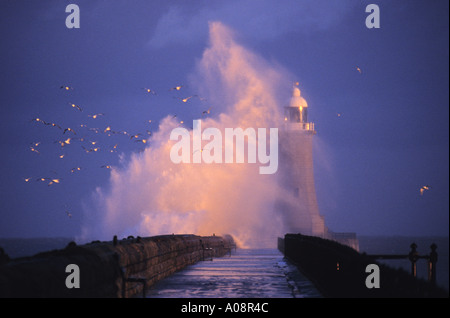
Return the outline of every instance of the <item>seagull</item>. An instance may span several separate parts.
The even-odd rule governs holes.
[[[81,169],[81,167],[76,167],[71,169],[71,173],[73,173],[77,171],[80,171]]]
[[[205,148],[201,148],[200,150],[198,149],[192,153],[194,154],[199,151],[202,153],[204,150],[209,150]]]
[[[205,115],[210,114],[211,109],[212,107],[209,108],[209,109],[202,112],[202,116]]]
[[[177,86],[170,89],[170,91],[175,90],[179,91],[183,86],[184,88],[184,85],[179,85],[181,86]]]
[[[140,138],[138,137],[143,134],[140,133],[133,135],[130,136],[130,140],[134,138],[137,138],[135,139]]]
[[[145,144],[146,142],[147,144],[147,140],[145,139],[138,139],[134,141],[137,142],[141,142]]]
[[[62,129],[60,126],[54,123],[46,123],[46,125],[50,125],[54,127],[56,127],[60,129]]]
[[[58,179],[50,179],[52,180],[48,183],[48,187],[49,186],[55,183],[58,184],[59,184],[60,180]]]
[[[75,104],[71,103],[68,103],[74,108],[76,108],[80,111],[82,111],[82,108],[79,106]]]
[[[362,72],[360,68],[358,67],[356,67],[356,69],[361,75],[362,73]]]
[[[35,118],[31,120],[30,119],[30,123],[32,121],[39,122],[45,125],[49,126],[49,125],[60,129],[62,128],[58,125],[54,123],[47,122],[39,118]]]
[[[39,178],[35,181],[41,181],[43,182],[51,180],[50,181],[48,184],[48,186],[49,186],[56,183],[57,184],[61,183],[60,182],[60,179],[51,178],[47,177],[41,177],[43,178]]]
[[[89,128],[90,131],[94,131],[95,133],[99,133],[100,129],[98,128]]]
[[[112,153],[116,151],[118,143],[117,145],[116,143],[110,151]]]
[[[34,147],[30,147],[30,150],[33,152],[37,152],[35,153],[40,154],[40,152],[36,149]]]
[[[94,148],[88,149],[83,146],[81,146],[85,151],[87,153],[93,152],[97,152],[100,148],[96,147],[98,148]]]
[[[69,138],[63,141],[55,141],[55,143],[59,143],[61,146],[62,147],[66,146],[66,145],[70,144],[71,138]]]
[[[143,89],[148,93],[150,93],[154,95],[157,95],[155,91],[151,89],[147,88],[141,88]]]
[[[32,178],[24,178],[25,182],[29,182]]]
[[[39,118],[35,118],[30,121],[40,122],[44,124],[45,125],[49,125],[49,123],[48,123],[43,120]]]
[[[60,89],[69,90],[73,90],[73,88],[68,86],[64,86],[64,85],[60,87]]]
[[[197,96],[198,95],[194,95],[184,98],[176,97],[176,98],[181,100],[181,101],[185,103],[190,99]]]
[[[101,166],[101,168],[111,169],[112,167],[109,165],[105,165]]]
[[[337,117],[341,117],[343,115],[341,113],[337,113]]]
[[[65,128],[63,134],[67,133],[65,132],[68,131],[69,131],[76,135],[75,131],[71,128]]]
[[[426,186],[422,186],[420,189],[420,194],[423,195],[424,191],[427,190],[431,189],[431,186],[425,185]]]
[[[68,217],[71,218],[72,216],[72,215],[67,209],[65,212]]]
[[[105,114],[101,113],[97,113],[99,114],[88,115],[88,117],[95,119],[99,116],[103,116]]]

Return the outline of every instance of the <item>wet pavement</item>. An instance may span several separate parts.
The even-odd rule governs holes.
[[[292,265],[284,257],[277,249],[238,249],[230,255],[219,258],[215,258],[211,261],[202,261],[188,267],[160,281],[148,289],[146,294],[146,298],[311,298],[322,297],[312,283]]]

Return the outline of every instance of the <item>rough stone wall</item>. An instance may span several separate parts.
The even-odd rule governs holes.
[[[65,249],[40,253],[34,256],[9,260],[0,265],[0,297],[131,297],[143,291],[144,285],[148,287],[156,282],[189,265],[204,259],[222,256],[229,252],[234,245],[233,239],[229,236],[220,237],[216,236],[206,237],[191,235],[168,235],[143,238],[139,237],[105,242],[98,241],[79,246],[70,243]],[[66,273],[66,267],[70,264],[78,264],[80,275],[80,288],[67,288],[65,282],[70,273]]]

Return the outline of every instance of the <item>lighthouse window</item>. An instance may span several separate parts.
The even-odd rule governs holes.
[[[286,109],[286,118],[287,116],[290,122],[294,122],[299,123],[300,121],[300,109],[295,107],[290,107]]]
[[[302,122],[307,122],[307,108],[303,108],[302,111]]]

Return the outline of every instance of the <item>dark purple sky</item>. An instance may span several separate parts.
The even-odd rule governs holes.
[[[186,82],[207,44],[208,20],[220,21],[236,31],[242,44],[267,60],[281,65],[297,76],[303,95],[309,103],[309,114],[318,131],[315,150],[316,186],[320,211],[325,217],[326,225],[333,230],[375,235],[449,235],[449,9],[447,0],[381,1],[213,1],[87,1],[23,1],[1,0],[0,5],[0,84],[1,107],[0,146],[2,153],[0,169],[0,237],[74,236],[79,234],[82,221],[82,203],[89,199],[95,188],[108,184],[109,171],[101,166],[120,163],[119,153],[126,157],[145,146],[125,136],[106,137],[81,126],[116,129],[145,134],[147,130],[156,131],[160,119],[171,113],[189,123],[202,111],[202,105],[193,103],[191,108],[180,107],[169,88]],[[381,29],[367,29],[365,6],[370,3],[378,3],[381,13]],[[81,11],[81,29],[67,29],[65,7],[70,3],[78,4]],[[64,149],[54,141],[84,137],[88,140],[97,141],[103,151],[87,153],[80,147],[93,148],[84,142],[74,140]],[[36,117],[75,129],[77,136],[29,120]],[[41,177],[60,178],[62,183],[50,186],[35,180]],[[29,150],[33,142],[39,142],[40,155]],[[157,96],[145,94],[143,86],[162,93]],[[421,197],[419,190],[424,184],[433,187]],[[101,118],[91,119],[88,114],[105,113]],[[83,113],[71,107],[71,102],[83,107]],[[60,89],[61,84],[75,88],[67,92]],[[80,172],[70,173],[74,167],[82,167]],[[107,152],[116,144],[118,152]],[[24,178],[33,177],[27,184]]]

